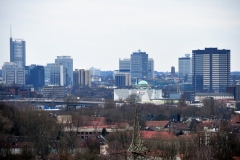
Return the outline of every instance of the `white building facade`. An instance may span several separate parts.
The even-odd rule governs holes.
[[[5,62],[3,66],[2,67],[2,80],[5,84],[7,86],[11,86],[12,84],[25,85],[25,68],[18,64],[14,62]]]

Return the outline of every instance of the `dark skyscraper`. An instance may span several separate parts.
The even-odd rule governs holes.
[[[44,74],[44,66],[31,65],[29,66],[25,66],[25,79],[26,83],[24,84],[29,85],[33,85],[33,87],[37,89],[43,87],[45,83],[43,82],[45,82],[44,79],[45,81]]]
[[[230,72],[230,50],[219,50],[216,48],[205,48],[205,50],[193,50],[192,53],[192,62],[193,84],[192,82],[194,91],[199,92],[226,92],[226,87],[230,86],[231,85]]]
[[[10,35],[10,62],[15,62],[19,65],[23,67],[26,65],[26,50],[25,48],[26,44],[24,40],[22,39],[15,39],[13,42],[12,35]],[[10,31],[11,33],[11,29],[10,27]]]
[[[141,52],[140,50],[137,52],[133,52],[133,54],[131,54],[131,64],[130,62],[131,68],[130,67],[131,72],[131,77],[134,78],[148,78],[148,54],[145,53],[147,52]]]

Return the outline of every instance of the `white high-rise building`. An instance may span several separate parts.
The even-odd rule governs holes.
[[[25,68],[17,63],[13,62],[5,62],[3,66],[2,67],[2,79],[6,86],[11,86],[12,84],[25,85]]]

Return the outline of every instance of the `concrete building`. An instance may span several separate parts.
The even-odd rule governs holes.
[[[69,86],[73,85],[73,58],[72,60],[71,56],[57,56],[57,59],[55,59],[55,63],[58,63],[63,65],[63,67],[64,65],[67,71],[67,85],[71,85]]]
[[[66,94],[65,92],[65,88],[64,86],[60,86],[50,85],[48,86],[43,86],[42,93],[44,98],[49,98],[56,99],[54,98],[58,99],[62,99],[64,98]]]
[[[41,88],[43,87],[45,83],[44,72],[44,66],[41,66],[33,64],[29,66],[25,66],[25,79],[26,85],[34,85],[32,86],[36,89]]]
[[[192,82],[194,91],[197,92],[226,92],[226,87],[230,86],[231,84],[230,69],[230,50],[219,50],[216,48],[205,48],[205,50],[193,50],[192,53],[192,67],[193,77]]]
[[[92,87],[91,86],[91,74],[89,70],[81,69],[75,69],[74,74],[74,85],[79,85],[83,87],[84,86]]]
[[[179,78],[184,80],[184,82],[188,82],[192,83],[192,57],[191,59],[190,54],[185,54],[185,57],[182,57],[178,59],[178,70],[179,68],[178,74]]]
[[[67,84],[67,78],[68,80],[67,74],[67,70],[65,66],[60,64],[56,64],[52,66],[51,65],[50,72],[50,84],[53,85],[66,86]]]
[[[11,36],[10,38],[10,62],[16,62],[19,66],[23,66],[22,67],[26,65],[26,42],[22,39],[15,39],[14,42]]]
[[[5,84],[7,86],[11,86],[12,84],[25,85],[25,71],[24,67],[23,67],[16,62],[5,62],[3,66],[2,67],[2,80]]]
[[[162,99],[162,90],[151,89],[146,81],[142,80],[137,84],[136,89],[114,89],[114,100],[116,101],[122,99],[122,100],[126,100],[130,95],[135,94],[138,96],[141,102],[142,103],[146,103],[150,102],[155,99]]]
[[[115,75],[115,86],[117,86],[119,88],[123,88],[131,86],[131,77],[129,73],[119,73]]]

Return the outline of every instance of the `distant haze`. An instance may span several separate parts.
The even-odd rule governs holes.
[[[140,49],[148,54],[149,58],[153,58],[155,62],[155,70],[160,71],[170,71],[171,66],[175,66],[177,72],[178,70],[178,58],[197,49],[203,49],[206,47],[216,47],[219,49],[231,49],[231,71],[240,71],[240,0],[223,1],[215,0],[204,0],[198,1],[180,0],[122,0],[118,1],[110,0],[23,0],[0,0],[0,69],[4,62],[10,61],[9,36],[10,38],[10,24],[12,27],[12,35],[13,39],[23,38],[26,42],[26,58],[27,65],[34,64],[46,65],[48,63],[53,63],[57,56],[66,55],[73,57],[74,68],[87,68],[94,67],[103,70],[113,70],[118,69],[118,64],[119,58],[130,58],[131,53]]]

